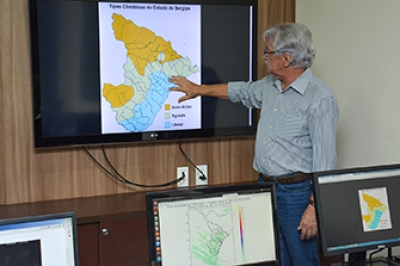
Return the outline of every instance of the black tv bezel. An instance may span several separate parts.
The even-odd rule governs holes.
[[[73,232],[72,232],[74,251],[73,249],[74,255],[74,265],[79,266],[79,257],[78,240],[78,236],[77,221],[75,212],[62,212],[60,213],[54,213],[39,215],[8,218],[0,219],[0,226],[6,225],[39,222],[48,220],[59,219],[71,218],[72,224],[72,228]]]
[[[209,186],[191,187],[185,187],[172,190],[146,192],[146,210],[148,234],[148,245],[150,265],[155,265],[156,261],[156,247],[154,238],[155,232],[154,225],[155,223],[153,205],[154,200],[169,198],[174,199],[193,198],[195,199],[222,195],[232,193],[249,193],[259,191],[264,189],[266,191],[271,192],[272,209],[273,215],[274,234],[276,242],[275,253],[277,260],[273,261],[250,264],[256,266],[271,266],[280,265],[280,247],[278,242],[279,240],[279,229],[277,209],[276,192],[275,183],[271,182],[265,183],[252,183]]]
[[[388,170],[400,170],[400,164],[391,164],[387,165],[380,165],[374,166],[356,167],[324,171],[316,172],[312,174],[313,188],[316,216],[319,229],[318,233],[319,241],[320,248],[323,256],[326,257],[337,255],[342,255],[351,253],[364,252],[382,248],[390,248],[400,246],[400,234],[399,239],[395,242],[388,242],[383,245],[381,244],[370,244],[362,246],[354,246],[328,251],[327,238],[326,234],[329,229],[325,227],[324,220],[324,213],[325,211],[320,201],[321,193],[318,181],[319,177],[334,175],[348,174],[361,173],[370,173]],[[336,232],[339,234],[342,232]]]
[[[246,126],[234,127],[206,128],[191,130],[159,131],[110,134],[102,134],[90,135],[46,137],[42,135],[42,126],[40,80],[38,45],[39,41],[38,36],[36,4],[37,0],[29,0],[30,29],[31,47],[32,83],[32,94],[34,137],[34,148],[38,149],[45,148],[75,147],[80,146],[106,145],[121,144],[129,144],[165,142],[187,140],[216,139],[224,137],[244,137],[253,136],[256,134],[258,118],[256,109],[251,109],[251,126]],[[258,0],[233,0],[227,3],[222,0],[156,0],[152,1],[134,0],[51,0],[53,1],[69,1],[98,2],[157,3],[172,4],[170,3],[183,4],[220,5],[241,5],[245,4],[253,7],[253,17],[252,34],[254,39],[252,45],[252,77],[254,81],[257,77],[257,34]]]

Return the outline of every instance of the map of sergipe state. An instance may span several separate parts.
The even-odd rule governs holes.
[[[364,214],[363,213],[362,218],[366,224],[367,224],[369,229],[373,230],[375,229],[382,228],[382,222],[381,218],[384,212],[388,210],[388,207],[385,205],[378,199],[363,192],[362,196],[368,207],[367,210],[368,214]]]
[[[112,109],[116,114],[116,121],[130,132],[141,131],[145,130],[152,125],[157,114],[162,108],[167,98],[170,93],[169,88],[176,86],[169,82],[168,78],[173,75],[178,75],[186,77],[199,71],[198,66],[191,66],[191,60],[187,57],[183,57],[174,50],[171,43],[147,28],[138,26],[131,20],[127,19],[120,14],[114,13],[112,16],[112,28],[114,32],[115,40],[123,42],[126,51],[127,57],[125,64],[123,65],[125,80],[123,84],[115,85],[108,83],[104,83],[102,90],[103,97],[110,103]]]

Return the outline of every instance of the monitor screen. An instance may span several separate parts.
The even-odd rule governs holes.
[[[130,0],[112,1],[90,0],[30,0],[33,88],[33,114],[35,130],[35,147],[40,148],[48,147],[169,140],[210,137],[254,135],[256,130],[256,111],[228,101],[207,97],[201,97],[178,103],[182,93],[168,91],[174,85],[167,79],[173,75],[183,76],[198,84],[214,84],[237,80],[254,80],[256,76],[257,35],[257,0],[236,0],[232,1],[218,0],[160,0],[146,1]]]
[[[314,192],[321,247],[324,256],[351,253],[395,246],[400,246],[400,165],[388,165],[384,166],[364,167],[314,173]]]
[[[147,193],[147,204],[150,264],[154,266],[227,265],[279,265],[279,254],[275,192],[274,184],[247,184],[245,185],[236,185],[196,188],[191,188],[180,190],[153,192]]]
[[[0,220],[0,265],[9,266],[19,266],[23,265],[36,266],[78,266],[77,232],[76,225],[76,218],[74,213],[61,213],[41,216],[7,219]]]

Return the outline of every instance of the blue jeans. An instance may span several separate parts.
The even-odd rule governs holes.
[[[297,229],[300,223],[303,214],[308,205],[309,199],[312,192],[311,180],[298,183],[281,185],[276,183],[277,206],[279,230],[279,236],[281,259],[281,266],[290,266],[291,261],[294,266],[319,266],[320,264],[318,253],[317,236],[309,240],[302,240],[300,236],[301,232]],[[257,182],[265,182],[260,175]]]

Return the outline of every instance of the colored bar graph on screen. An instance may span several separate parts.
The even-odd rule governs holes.
[[[245,261],[244,238],[243,218],[242,208],[241,206],[238,206],[239,221],[240,231],[240,240],[242,256],[242,261]]]

